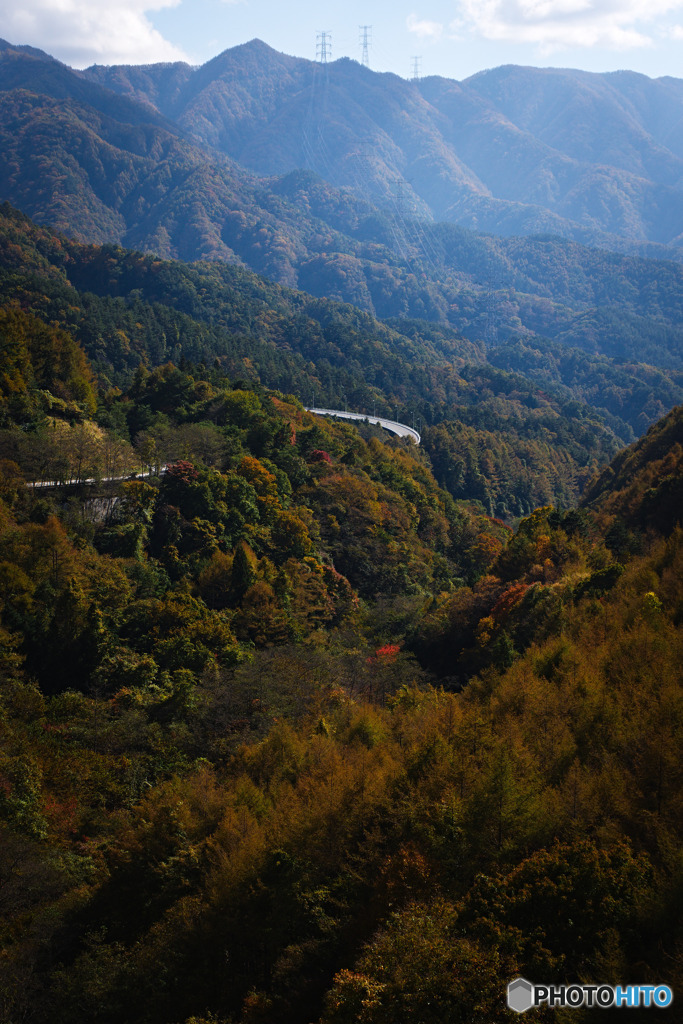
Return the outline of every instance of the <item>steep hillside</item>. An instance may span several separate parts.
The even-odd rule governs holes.
[[[616,548],[614,531],[585,509],[538,508],[511,531],[440,492],[418,450],[314,419],[294,400],[204,369],[196,376],[169,366],[137,373],[130,389],[104,401],[139,423],[155,420],[187,451],[163,476],[127,481],[110,490],[37,493],[24,485],[21,466],[0,460],[0,736],[0,864],[2,871],[0,1005],[4,1019],[43,1024],[220,1024],[412,1024],[417,1021],[489,1024],[508,1021],[504,989],[515,976],[594,979],[680,988],[683,785],[683,530],[648,538],[647,552]],[[136,445],[154,467],[156,433],[148,427]],[[581,1013],[588,1024],[606,1019],[596,1006]],[[658,1012],[658,1019],[675,1024],[678,1008]],[[536,1019],[550,1023],[557,1011],[540,1008]],[[638,471],[649,474],[644,448]]]
[[[619,454],[588,489],[584,498],[585,505],[639,530],[653,529],[664,536],[671,533],[676,526],[683,524],[683,408],[678,407],[650,428],[645,436],[636,443]]]
[[[41,413],[57,410],[77,416],[93,414],[96,407],[96,399],[93,375],[83,352],[69,334],[43,322],[14,306],[0,306],[0,426],[30,424]]]

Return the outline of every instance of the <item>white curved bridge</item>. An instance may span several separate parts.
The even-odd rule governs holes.
[[[317,415],[326,415],[349,420],[366,421],[374,425],[378,425],[391,432],[401,437],[411,437],[418,446],[421,440],[420,434],[414,429],[404,424],[386,419],[381,417],[372,416],[365,414],[334,410],[309,407],[305,407],[308,412]]]

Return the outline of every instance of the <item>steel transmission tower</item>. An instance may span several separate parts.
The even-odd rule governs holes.
[[[364,25],[359,27],[359,41],[361,48],[361,64],[366,67],[369,67],[369,49],[371,42],[372,26]]]
[[[412,73],[412,80],[416,82],[420,81],[420,65],[422,58],[421,56],[414,56],[412,59],[413,68]]]
[[[316,59],[320,61],[320,63],[325,64],[327,63],[332,51],[331,33],[324,31],[317,32],[316,55]]]
[[[396,202],[399,215],[404,220],[408,213],[408,208],[407,197],[405,189],[405,184],[403,180],[399,180],[397,184],[397,189]]]

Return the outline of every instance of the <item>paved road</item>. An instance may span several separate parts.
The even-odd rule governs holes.
[[[411,437],[419,446],[421,439],[420,434],[412,428],[406,425],[380,417],[372,416],[365,414],[309,407],[305,407],[308,412],[318,415],[327,415],[344,419],[366,421],[374,425],[378,425],[389,431],[394,433],[401,437]]]
[[[35,488],[50,488],[84,484],[87,485],[118,481],[139,479],[163,474],[167,466],[164,465],[160,467],[160,473],[158,474],[154,471],[140,472],[133,474],[132,472],[119,476],[114,476],[99,478],[89,478],[81,479],[73,478],[68,480],[40,481],[27,481],[27,486]]]
[[[326,415],[349,420],[366,421],[374,425],[378,425],[391,432],[401,437],[411,437],[416,444],[420,445],[421,437],[416,430],[404,424],[381,417],[371,416],[364,414],[335,410],[305,407],[308,412],[318,415]],[[28,484],[34,488],[47,488],[77,484],[90,484],[119,481],[133,478],[131,473],[120,476],[108,477],[98,480],[91,478],[83,480],[72,479],[65,481],[35,481]],[[138,479],[154,475],[148,471],[137,473],[134,478]],[[161,474],[165,471],[166,467],[165,465],[161,467]]]

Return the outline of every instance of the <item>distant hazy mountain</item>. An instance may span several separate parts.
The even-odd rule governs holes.
[[[195,137],[261,174],[281,174],[299,167],[315,171],[333,184],[350,186],[379,205],[502,234],[553,232],[589,242],[605,242],[612,236],[677,245],[683,243],[683,81],[669,78],[654,80],[629,72],[604,74],[508,66],[481,73],[461,82],[431,76],[415,84],[392,74],[378,74],[346,58],[325,66],[280,54],[257,40],[228,50],[196,70],[182,64],[135,67],[92,67],[85,76],[125,95],[148,103]]]

